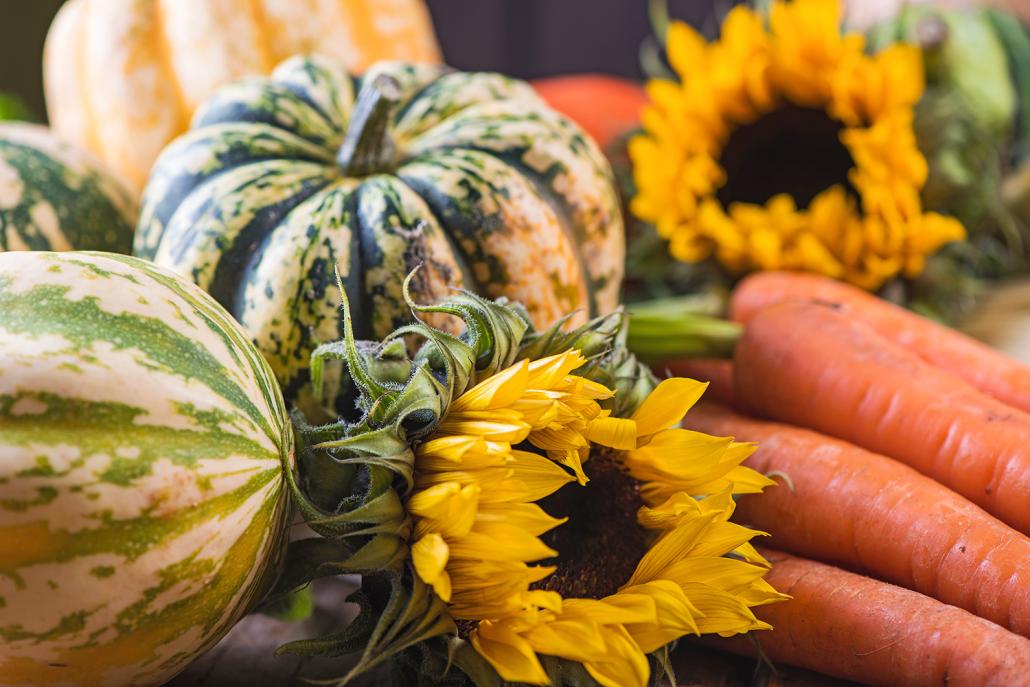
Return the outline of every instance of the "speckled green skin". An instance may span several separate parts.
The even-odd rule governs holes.
[[[0,252],[0,685],[159,686],[223,636],[268,588],[281,556],[289,509],[283,465],[292,467],[293,433],[279,389],[265,360],[226,311],[190,282],[137,258],[100,253]]]
[[[537,325],[544,326],[575,310],[577,321],[617,306],[624,256],[623,226],[608,163],[592,141],[568,120],[550,110],[527,84],[493,73],[458,73],[434,66],[381,63],[356,82],[319,58],[295,58],[281,65],[270,78],[240,82],[221,91],[197,111],[191,131],[172,144],[159,158],[146,191],[133,251],[192,279],[225,306],[256,339],[290,400],[310,412],[318,407],[312,398],[307,363],[315,345],[341,338],[340,299],[334,287],[334,268],[342,274],[359,336],[380,337],[411,319],[400,289],[405,274],[422,264],[412,286],[415,297],[424,303],[446,294],[451,287],[468,287],[488,297],[505,296],[524,304]],[[360,88],[384,73],[396,80],[401,96],[389,125],[394,154],[364,177],[349,177],[337,162]],[[337,413],[339,369],[327,371],[327,404],[316,412]]]
[[[130,253],[137,214],[135,203],[127,190],[86,153],[60,141],[44,127],[26,123],[0,123],[0,251],[21,250],[101,250],[125,254]]]

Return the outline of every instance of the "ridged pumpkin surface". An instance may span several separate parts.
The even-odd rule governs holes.
[[[189,277],[219,300],[252,334],[283,385],[288,399],[310,407],[308,364],[313,346],[341,338],[340,303],[334,283],[334,268],[341,270],[359,336],[382,337],[411,318],[400,289],[405,274],[421,264],[412,291],[421,302],[434,301],[452,286],[467,287],[489,297],[504,296],[524,304],[536,324],[542,327],[575,310],[575,322],[617,306],[624,256],[623,226],[607,160],[577,126],[548,108],[526,83],[491,73],[460,73],[433,66],[381,62],[356,83],[326,60],[295,58],[280,66],[270,79],[251,80],[227,87],[198,110],[192,131],[172,144],[158,160],[146,192],[134,253]],[[355,109],[355,97],[364,86],[385,81],[397,97],[380,163],[356,175],[341,151],[353,119],[361,119],[363,108]],[[330,372],[329,399],[337,392]]]
[[[129,192],[91,155],[60,140],[43,126],[23,123],[0,123],[0,251],[17,250],[102,250],[125,254],[130,252],[137,215],[137,207]]]
[[[220,638],[265,590],[280,555],[288,501],[283,481],[283,461],[292,460],[292,434],[280,393],[265,361],[223,309],[192,284],[135,258],[96,253],[9,252],[0,254],[0,685],[159,686]]]
[[[44,70],[48,113],[52,126],[65,137],[101,156],[139,192],[145,184],[150,167],[163,146],[186,129],[196,107],[218,87],[246,76],[267,74],[282,60],[294,54],[316,52],[323,53],[345,68],[361,71],[382,58],[437,62],[440,56],[429,14],[422,0],[68,0],[56,18],[45,43]]]

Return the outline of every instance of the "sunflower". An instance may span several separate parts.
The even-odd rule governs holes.
[[[644,133],[632,139],[629,150],[638,192],[630,207],[638,218],[654,224],[676,259],[693,263],[713,256],[731,272],[780,269],[808,271],[842,279],[872,291],[899,274],[911,278],[921,274],[927,257],[948,242],[964,239],[965,231],[957,220],[922,210],[920,194],[929,173],[913,132],[914,108],[924,90],[921,52],[916,47],[897,43],[874,55],[866,54],[863,34],[841,32],[841,7],[838,0],[773,0],[768,18],[742,5],[728,12],[718,41],[710,43],[683,22],[672,22],[666,34],[668,60],[679,81],[655,79],[648,83],[649,104],[643,116]]]
[[[784,599],[763,578],[769,566],[749,542],[760,533],[731,522],[735,494],[758,492],[773,482],[741,464],[754,446],[679,428],[682,418],[707,386],[689,379],[656,380],[622,346],[622,315],[603,317],[574,332],[534,332],[518,309],[465,294],[439,306],[413,306],[417,315],[440,311],[465,318],[467,333],[458,339],[421,323],[405,328],[375,347],[346,340],[317,351],[316,377],[326,361],[342,360],[356,388],[357,416],[323,428],[300,427],[308,440],[306,476],[290,476],[302,511],[315,531],[342,546],[349,561],[339,564],[340,550],[323,552],[329,565],[308,559],[300,566],[323,573],[362,572],[371,590],[384,575],[393,589],[377,609],[371,591],[357,603],[368,611],[353,624],[367,629],[358,672],[395,655],[421,675],[439,670],[442,681],[455,667],[481,684],[519,683],[550,686],[581,670],[580,684],[645,687],[669,645],[687,634],[735,634],[770,628],[751,609]],[[329,482],[346,486],[331,496],[312,494]],[[413,334],[424,340],[412,358],[407,353]],[[340,479],[341,465],[365,471]],[[323,654],[327,642],[314,640]]]

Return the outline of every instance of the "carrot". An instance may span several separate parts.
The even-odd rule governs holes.
[[[687,414],[684,426],[707,433],[757,442],[759,447],[746,464],[762,473],[777,471],[789,476],[790,485],[741,498],[736,511],[741,520],[772,534],[772,546],[855,570],[859,570],[964,609],[1025,636],[1030,636],[1030,540],[952,491],[897,461],[811,431],[747,418],[714,404],[700,403]]]
[[[735,394],[744,411],[814,429],[901,461],[959,493],[1024,534],[1030,533],[1030,416],[985,395],[949,373],[932,366],[832,308],[818,304],[784,303],[764,308],[752,317],[734,353]]]
[[[1030,685],[1030,641],[956,607],[950,606],[918,593],[812,561],[769,550],[761,550],[773,566],[766,579],[779,591],[792,595],[792,600],[755,609],[759,618],[771,624],[774,629],[753,634],[767,656],[775,662],[788,663],[849,680],[878,685],[903,685],[911,687],[950,685],[1013,687]],[[715,644],[737,653],[753,656],[754,646],[744,637]]]
[[[642,85],[624,78],[600,74],[579,74],[545,78],[534,81],[532,85],[537,92],[550,106],[576,122],[596,140],[603,150],[620,136],[640,126],[641,116],[648,97]]]
[[[673,376],[684,377],[710,383],[703,397],[707,400],[713,400],[728,406],[734,406],[734,400],[732,374],[732,364],[730,360],[714,358],[681,358],[660,363],[653,368],[658,372],[667,371]]]
[[[788,301],[815,301],[832,304],[849,317],[861,320],[882,336],[908,349],[930,364],[952,372],[987,394],[1023,411],[1030,412],[1030,367],[1023,364],[957,331],[924,318],[854,287],[820,276],[783,272],[764,272],[748,277],[734,291],[731,306],[731,317],[745,324],[757,311],[770,304]]]

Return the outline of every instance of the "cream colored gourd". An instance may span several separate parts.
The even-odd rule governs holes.
[[[248,75],[268,74],[283,59],[297,53],[317,52],[358,73],[382,58],[436,63],[441,57],[424,0],[69,0],[57,15],[47,38],[44,57],[44,73],[48,114],[53,128],[62,136],[98,154],[138,192],[145,184],[151,165],[164,145],[187,129],[195,107],[220,86]]]

